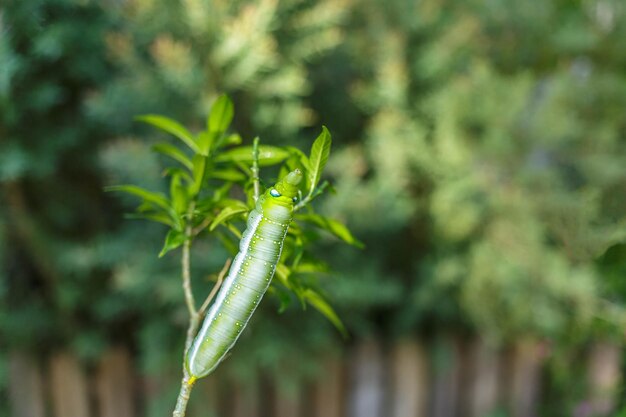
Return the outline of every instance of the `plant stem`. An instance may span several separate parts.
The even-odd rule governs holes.
[[[185,300],[190,317],[189,323],[186,336],[185,348],[183,354],[183,378],[181,383],[181,387],[173,414],[173,417],[184,417],[186,412],[187,405],[192,387],[195,379],[189,376],[185,364],[185,355],[192,343],[199,324],[199,315],[195,307],[195,302],[191,286],[190,248],[193,235],[193,212],[195,208],[195,202],[191,202],[187,212],[187,223],[185,229],[185,240],[182,250],[182,255],[181,270]]]
[[[195,301],[191,287],[190,268],[190,251],[193,228],[192,218],[195,207],[195,202],[191,202],[187,212],[187,223],[185,229],[185,240],[183,244],[182,255],[182,274],[184,295],[188,311],[192,319],[197,314],[195,306]]]
[[[314,199],[323,193],[330,184],[326,181],[315,189],[312,189],[307,196],[297,203],[294,208],[294,211],[298,211],[304,207]]]
[[[253,160],[251,169],[252,173],[252,177],[254,190],[254,201],[256,202],[260,195],[260,188],[259,167],[258,163],[259,157],[259,137],[255,137],[253,141]]]
[[[181,389],[177,401],[176,406],[173,413],[173,417],[184,417],[186,413],[187,404],[189,400],[190,395],[195,379],[189,378],[186,371],[181,384]]]
[[[184,417],[192,388],[196,380],[194,376],[190,376],[185,365],[185,356],[190,347],[197,332],[202,317],[209,304],[216,294],[232,261],[229,258],[220,272],[216,283],[207,297],[199,311],[195,311],[195,302],[191,288],[190,255],[190,249],[193,230],[191,226],[191,216],[195,207],[195,203],[191,203],[188,212],[188,223],[185,230],[186,240],[183,247],[182,262],[182,268],[183,286],[187,305],[190,314],[190,318],[186,336],[185,347],[183,355],[183,377],[175,408],[173,412],[173,417]]]
[[[202,305],[198,311],[198,316],[203,317],[212,299],[213,299],[222,283],[225,276],[231,263],[231,259],[229,258],[224,265],[218,276],[217,280],[214,286]]]

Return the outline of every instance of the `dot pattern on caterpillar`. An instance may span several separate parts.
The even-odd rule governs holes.
[[[281,254],[283,243],[293,216],[293,211],[302,175],[298,169],[287,175],[272,188],[268,189],[257,201],[255,208],[250,212],[247,222],[247,227],[241,238],[239,251],[235,258],[227,276],[204,320],[203,324],[186,355],[186,367],[191,377],[198,378],[208,375],[217,367],[235,343],[251,317],[269,286]]]

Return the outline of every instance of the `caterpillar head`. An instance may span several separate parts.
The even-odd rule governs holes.
[[[272,187],[267,190],[265,196],[268,201],[272,201],[281,205],[291,207],[297,202],[298,190],[298,185],[302,179],[302,174],[300,170],[296,169],[284,177]]]

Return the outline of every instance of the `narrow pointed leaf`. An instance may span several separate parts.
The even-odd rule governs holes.
[[[190,170],[192,170],[193,166],[191,161],[188,156],[177,147],[167,143],[161,143],[153,146],[152,149],[157,152],[170,157],[184,165],[184,166]]]
[[[145,219],[164,224],[174,229],[176,226],[172,219],[166,215],[161,213],[131,213],[123,216],[128,219]]]
[[[185,236],[182,232],[175,230],[170,230],[167,235],[162,249],[158,256],[161,257],[165,255],[168,252],[178,247],[183,244],[185,240]]]
[[[195,155],[192,161],[193,165],[193,185],[190,191],[191,195],[196,195],[201,189],[205,174],[207,158],[199,154]]]
[[[247,207],[239,207],[229,206],[225,208],[218,214],[209,227],[209,231],[213,231],[216,227],[233,217],[240,214],[244,213],[248,211]]]
[[[171,210],[171,206],[169,201],[163,194],[150,191],[137,186],[131,185],[117,185],[113,186],[109,186],[105,188],[105,191],[118,191],[123,192],[137,196],[162,208],[166,210]]]
[[[310,190],[309,192],[313,191],[319,182],[324,168],[328,160],[331,147],[331,135],[327,128],[324,126],[321,133],[314,142],[312,146],[309,158],[309,170],[308,174]]]
[[[170,184],[170,193],[172,204],[174,209],[178,214],[182,214],[186,212],[188,205],[188,201],[187,188],[181,184],[181,174],[173,174]]]
[[[364,248],[365,245],[355,237],[352,234],[346,226],[339,221],[315,214],[300,214],[295,218],[313,224],[329,232],[345,242],[359,248]]]
[[[212,148],[217,136],[214,132],[202,131],[204,132],[199,133],[196,140],[198,146],[200,150],[202,155],[208,156],[211,152],[211,148]]]
[[[234,112],[234,107],[232,102],[229,97],[225,95],[221,95],[213,105],[207,123],[207,130],[212,133],[221,134],[227,130],[233,118]]]
[[[221,170],[212,170],[209,177],[222,180],[235,182],[244,181],[248,178],[245,174],[238,170],[234,169],[225,169]]]
[[[182,141],[196,153],[201,153],[200,149],[196,143],[193,136],[186,128],[176,121],[166,117],[158,115],[145,115],[136,117],[137,120],[150,124],[173,135]]]
[[[259,145],[259,166],[266,166],[273,165],[283,161],[290,156],[289,152],[281,148],[265,145]],[[215,162],[230,162],[251,164],[253,160],[252,153],[252,146],[242,146],[223,152],[215,158]]]
[[[307,289],[303,291],[303,296],[306,301],[328,319],[340,332],[344,337],[348,337],[348,332],[337,314],[327,301],[318,293],[311,289]]]

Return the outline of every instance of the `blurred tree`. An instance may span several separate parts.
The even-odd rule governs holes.
[[[364,1],[352,24],[363,31],[350,31],[353,51],[360,73],[353,85],[353,99],[368,115],[363,143],[344,149],[345,156],[334,159],[338,188],[349,187],[353,194],[329,202],[329,209],[363,218],[366,224],[358,225],[389,244],[376,260],[384,265],[378,277],[397,270],[412,282],[414,293],[393,302],[407,306],[394,321],[400,326],[427,324],[420,318],[436,316],[463,323],[460,313],[467,313],[477,330],[496,339],[526,335],[541,337],[568,337],[590,326],[594,316],[604,315],[603,275],[594,259],[626,236],[626,213],[624,195],[615,191],[626,186],[626,154],[620,150],[626,129],[624,82],[622,67],[626,54],[614,50],[626,29],[625,11],[615,2],[599,2],[583,6],[566,2],[517,2],[514,8],[500,2],[424,2],[414,6],[398,0],[381,7],[375,2]],[[372,223],[368,217],[373,216],[384,221]]]
[[[11,311],[10,320],[6,315],[0,323],[10,345],[46,349],[73,336],[87,341],[86,350],[102,339],[89,337],[98,321],[92,306],[100,301],[108,275],[91,242],[110,226],[113,212],[106,209],[106,202],[99,190],[102,184],[95,149],[110,135],[108,126],[88,117],[85,102],[91,91],[100,88],[112,74],[105,59],[103,37],[110,21],[97,5],[58,0],[43,2],[6,1],[0,9],[0,116],[0,179],[5,240],[12,243],[3,246],[4,266],[2,270],[6,305]]]
[[[128,115],[143,113],[166,113],[186,124],[195,124],[206,115],[214,99],[223,91],[234,97],[236,106],[242,112],[235,121],[243,137],[258,134],[274,141],[290,138],[300,129],[313,123],[315,115],[305,104],[305,97],[311,92],[310,71],[307,65],[336,47],[342,39],[342,31],[339,26],[347,12],[348,0],[316,2],[263,0],[256,2],[211,0],[187,0],[165,4],[152,1],[132,0],[108,5],[108,12],[117,18],[117,29],[107,33],[108,55],[120,74],[91,103],[91,110],[102,119],[113,123],[121,130],[128,129],[131,120]]]

